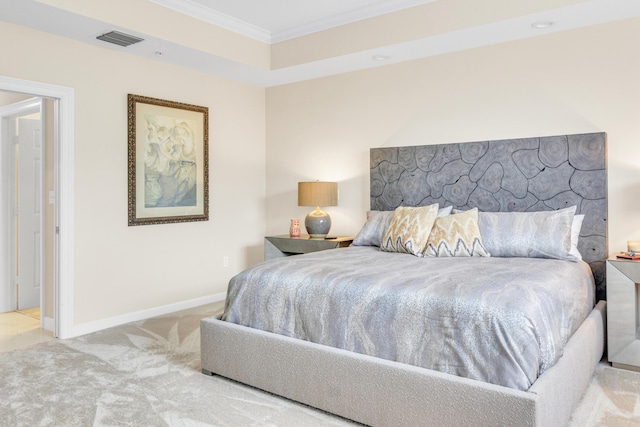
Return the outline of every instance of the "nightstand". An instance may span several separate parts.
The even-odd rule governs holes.
[[[639,305],[640,261],[636,261],[614,258],[608,259],[606,269],[607,287],[606,291],[607,299],[607,337],[608,359],[614,367],[640,371],[640,341],[639,336],[640,316]]]
[[[353,236],[343,237],[339,237],[328,239],[312,239],[307,235],[302,235],[298,238],[293,238],[288,235],[278,235],[276,236],[266,236],[264,242],[264,248],[265,260],[293,255],[301,254],[331,249],[346,247],[350,245],[353,240]]]

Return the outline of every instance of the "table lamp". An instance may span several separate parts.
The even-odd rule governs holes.
[[[338,195],[337,194],[337,182],[328,182],[317,181],[313,182],[298,182],[298,206],[311,206],[317,208],[308,214],[305,219],[305,225],[307,232],[312,239],[324,239],[327,235],[331,226],[331,221],[330,217],[327,213],[320,209],[320,206],[337,206]]]

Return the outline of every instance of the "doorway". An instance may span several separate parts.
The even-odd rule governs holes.
[[[3,237],[3,255],[0,264],[1,277],[0,312],[19,311],[40,320],[40,328],[53,330],[53,305],[45,306],[45,296],[52,303],[53,285],[53,272],[44,270],[45,264],[52,266],[53,244],[46,245],[50,250],[45,249],[45,242],[51,243],[53,239],[53,209],[46,209],[43,198],[43,188],[53,188],[52,175],[53,163],[50,155],[45,157],[45,144],[48,148],[47,152],[52,153],[53,133],[52,122],[45,120],[45,100],[37,97],[7,104],[12,99],[20,95],[3,92],[0,97],[4,105],[0,106],[0,156],[1,162],[0,167],[2,204],[6,207],[0,214],[0,233]]]
[[[73,165],[74,103],[74,92],[72,88],[13,78],[0,75],[0,91],[26,94],[30,96],[50,100],[52,104],[53,140],[53,193],[45,198],[53,202],[53,246],[52,250],[53,288],[53,326],[54,336],[60,338],[70,338],[79,334],[73,327],[73,223],[73,183],[74,169]],[[6,212],[3,202],[1,212]]]

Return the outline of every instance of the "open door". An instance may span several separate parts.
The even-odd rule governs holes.
[[[15,269],[17,310],[21,310],[40,307],[43,271],[42,261],[43,257],[42,220],[42,131],[41,120],[22,118],[18,118],[18,135],[16,147],[17,165],[16,181],[17,197],[17,205],[15,211],[14,232],[16,245],[15,249],[16,257]]]
[[[1,194],[0,231],[2,243],[0,247],[0,312],[31,308],[42,308],[44,287],[43,282],[44,273],[43,268],[44,243],[42,234],[44,216],[42,212],[43,202],[43,140],[44,104],[42,98],[31,98],[12,104],[3,106],[0,113],[0,159]],[[44,319],[41,315],[41,326]]]

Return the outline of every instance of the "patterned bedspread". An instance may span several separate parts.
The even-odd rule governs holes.
[[[587,263],[535,258],[419,258],[412,255],[382,252],[376,247],[350,247],[278,259],[259,264],[235,276],[230,282],[223,320],[296,338],[526,391],[540,374],[550,367],[561,357],[564,345],[595,305],[593,277]]]

